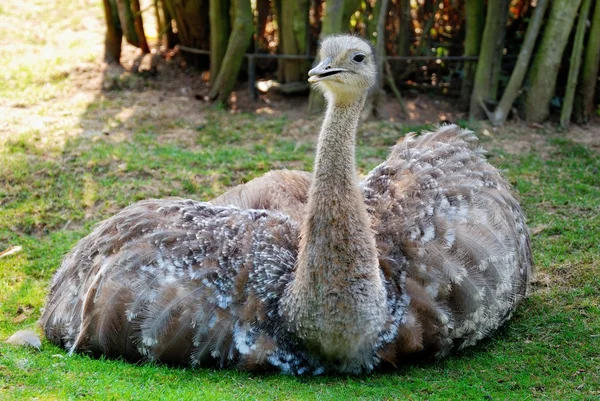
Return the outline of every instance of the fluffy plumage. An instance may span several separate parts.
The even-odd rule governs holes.
[[[418,348],[434,345],[438,356],[446,355],[454,344],[460,347],[472,345],[498,327],[508,319],[519,301],[526,295],[532,264],[529,237],[522,211],[507,182],[484,158],[475,136],[469,131],[450,125],[419,136],[411,134],[393,148],[389,158],[370,173],[361,184],[369,214],[374,217],[373,224],[381,256],[398,269],[406,272],[407,282],[405,289],[412,301],[406,313],[415,324],[407,324],[399,330],[413,333]],[[437,327],[439,331],[426,330],[430,327]]]
[[[275,170],[267,173],[246,183],[233,188],[215,199],[211,200],[211,204],[218,206],[228,206],[233,205],[241,209],[256,209],[277,210],[298,222],[302,220],[308,197],[308,191],[311,181],[311,176],[308,172],[289,170]]]
[[[375,68],[369,46],[355,37],[340,36],[324,42],[321,51],[322,63],[310,73],[328,95],[328,111],[321,131],[313,177],[297,172],[272,172],[207,203],[183,199],[149,200],[134,204],[99,225],[68,254],[54,278],[41,323],[48,339],[71,351],[124,357],[130,360],[153,360],[198,366],[236,366],[243,369],[275,369],[294,374],[334,372],[367,373],[379,365],[399,365],[412,355],[445,355],[454,347],[470,346],[506,321],[526,293],[532,264],[529,240],[522,212],[504,177],[486,161],[473,133],[448,125],[433,132],[408,136],[392,149],[389,157],[359,184],[355,175],[354,142],[360,111]]]

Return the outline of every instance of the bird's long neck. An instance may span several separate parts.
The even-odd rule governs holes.
[[[359,358],[361,353],[368,352],[385,321],[386,310],[385,291],[379,269],[376,244],[362,193],[358,185],[355,169],[355,140],[357,127],[364,102],[364,97],[351,104],[329,103],[319,138],[313,181],[309,194],[307,213],[302,225],[296,276],[289,290],[286,311],[293,327],[309,346],[314,347],[335,360],[344,361]]]
[[[314,182],[309,195],[309,203],[325,199],[328,203],[333,197],[330,190],[335,189],[342,191],[342,194],[351,194],[359,197],[361,205],[363,202],[357,184],[355,158],[355,144],[357,127],[364,102],[364,98],[352,104],[332,104],[328,106],[319,137],[314,170]]]

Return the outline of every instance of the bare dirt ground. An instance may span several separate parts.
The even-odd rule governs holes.
[[[208,91],[208,85],[202,78],[202,72],[180,68],[177,55],[168,61],[161,57],[156,76],[148,78],[137,77],[133,72],[140,57],[139,51],[126,45],[122,61],[123,67],[107,66],[96,61],[79,67],[70,74],[82,94],[121,99],[118,107],[101,108],[86,116],[88,125],[106,129],[106,122],[113,118],[123,122],[121,129],[130,130],[141,123],[153,121],[159,125],[165,125],[163,133],[165,139],[178,139],[185,142],[193,137],[188,131],[206,122],[206,110],[212,106],[202,100]],[[517,119],[508,122],[504,127],[496,128],[484,122],[466,123],[483,139],[491,144],[485,146],[498,147],[508,153],[515,154],[534,150],[542,155],[546,154],[548,137],[566,138],[600,151],[600,120],[584,126],[572,125],[568,132],[560,132],[555,122],[530,125]],[[273,91],[260,95],[259,100],[251,100],[246,82],[240,82],[233,95],[234,100],[230,113],[252,113],[258,116],[287,117],[288,121],[282,133],[298,140],[313,140],[320,123],[320,116],[309,116],[306,112],[306,96],[285,96]],[[467,120],[468,116],[458,110],[452,100],[421,94],[414,98],[405,100],[410,116],[404,116],[395,98],[389,95],[384,106],[389,122],[410,126],[415,126]],[[375,120],[369,120],[365,125],[376,124]],[[127,123],[134,114],[136,118]],[[173,126],[169,122],[179,122]]]

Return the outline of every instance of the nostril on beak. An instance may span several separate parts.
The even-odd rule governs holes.
[[[325,70],[327,70],[331,69],[331,65],[327,65],[329,66],[325,67]]]

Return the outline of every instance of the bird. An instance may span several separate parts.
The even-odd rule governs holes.
[[[418,134],[410,134],[393,146],[387,159],[360,180],[356,171],[356,135],[362,108],[376,80],[376,58],[369,43],[354,35],[333,35],[322,40],[319,50],[320,62],[309,71],[309,82],[324,94],[328,104],[318,138],[313,174],[280,171],[252,181],[210,202],[176,198],[139,201],[99,224],[68,253],[54,276],[40,322],[47,338],[70,352],[201,367],[234,368],[251,371],[277,371],[291,375],[341,373],[358,374],[397,367],[409,361],[441,358],[487,337],[508,320],[527,294],[533,263],[525,216],[508,181],[486,159],[474,133],[451,124]],[[283,191],[270,200],[265,191]],[[286,189],[286,179],[296,183]]]
[[[212,205],[235,206],[242,209],[252,209],[275,210],[281,212],[297,222],[302,220],[308,196],[308,191],[311,181],[311,173],[295,170],[275,170],[267,173],[246,183],[237,186],[210,201]]]

